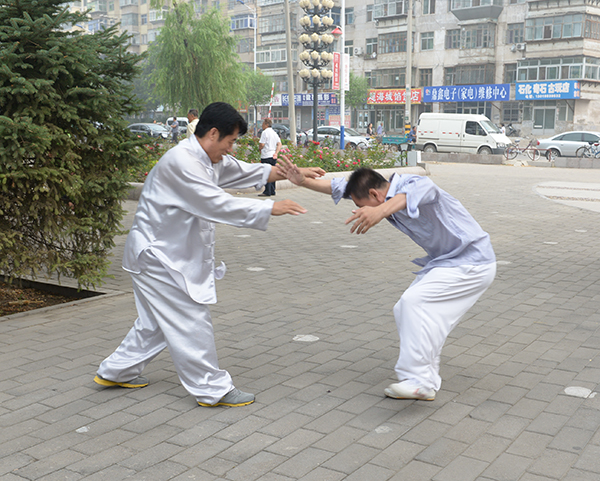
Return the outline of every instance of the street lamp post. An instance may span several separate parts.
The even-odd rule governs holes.
[[[328,15],[334,4],[333,0],[300,0],[299,5],[304,11],[306,15],[299,20],[305,32],[298,39],[306,49],[298,56],[305,66],[299,73],[300,77],[313,89],[313,141],[318,141],[317,131],[318,125],[317,119],[318,115],[318,88],[334,76],[332,71],[325,68],[334,57],[328,50],[333,41],[333,36],[327,33],[333,24],[333,19]]]

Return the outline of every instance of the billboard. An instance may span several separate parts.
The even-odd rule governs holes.
[[[581,98],[580,85],[580,81],[574,80],[557,80],[553,81],[527,82],[516,84],[515,100],[534,100],[557,99],[576,99]]]
[[[469,102],[492,101],[506,101],[510,100],[510,84],[478,84],[474,85],[442,86],[423,87],[423,102],[427,103],[432,102]]]

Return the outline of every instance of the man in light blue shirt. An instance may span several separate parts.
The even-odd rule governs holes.
[[[353,172],[348,181],[343,178],[325,179],[308,179],[296,167],[286,158],[280,160],[281,168],[293,183],[323,193],[330,194],[336,204],[343,198],[352,199],[358,208],[345,224],[353,223],[351,233],[362,234],[385,218],[426,251],[426,256],[412,261],[420,267],[415,279],[393,308],[400,339],[400,354],[395,370],[399,382],[391,384],[384,392],[386,396],[399,399],[433,400],[441,385],[439,371],[440,355],[447,336],[491,284],[496,273],[496,259],[489,237],[459,201],[438,187],[427,177],[415,175],[393,175],[389,181],[372,169],[361,168]]]

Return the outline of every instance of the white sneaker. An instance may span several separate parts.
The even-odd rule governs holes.
[[[432,401],[435,399],[436,391],[413,383],[409,381],[403,381],[401,382],[392,384],[385,389],[384,392],[387,397],[398,399],[414,399],[419,400]]]

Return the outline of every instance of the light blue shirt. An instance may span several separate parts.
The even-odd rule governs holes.
[[[479,225],[459,201],[437,186],[428,177],[408,174],[400,175],[394,174],[391,178],[386,200],[400,194],[406,194],[407,206],[404,210],[399,211],[387,218],[392,225],[406,234],[417,244],[425,250],[427,256],[412,261],[422,268],[417,274],[423,274],[436,267],[452,267],[464,265],[481,265],[493,263],[496,259],[489,236]],[[347,183],[344,178],[334,178],[331,182],[333,200],[336,204],[342,199]]]

